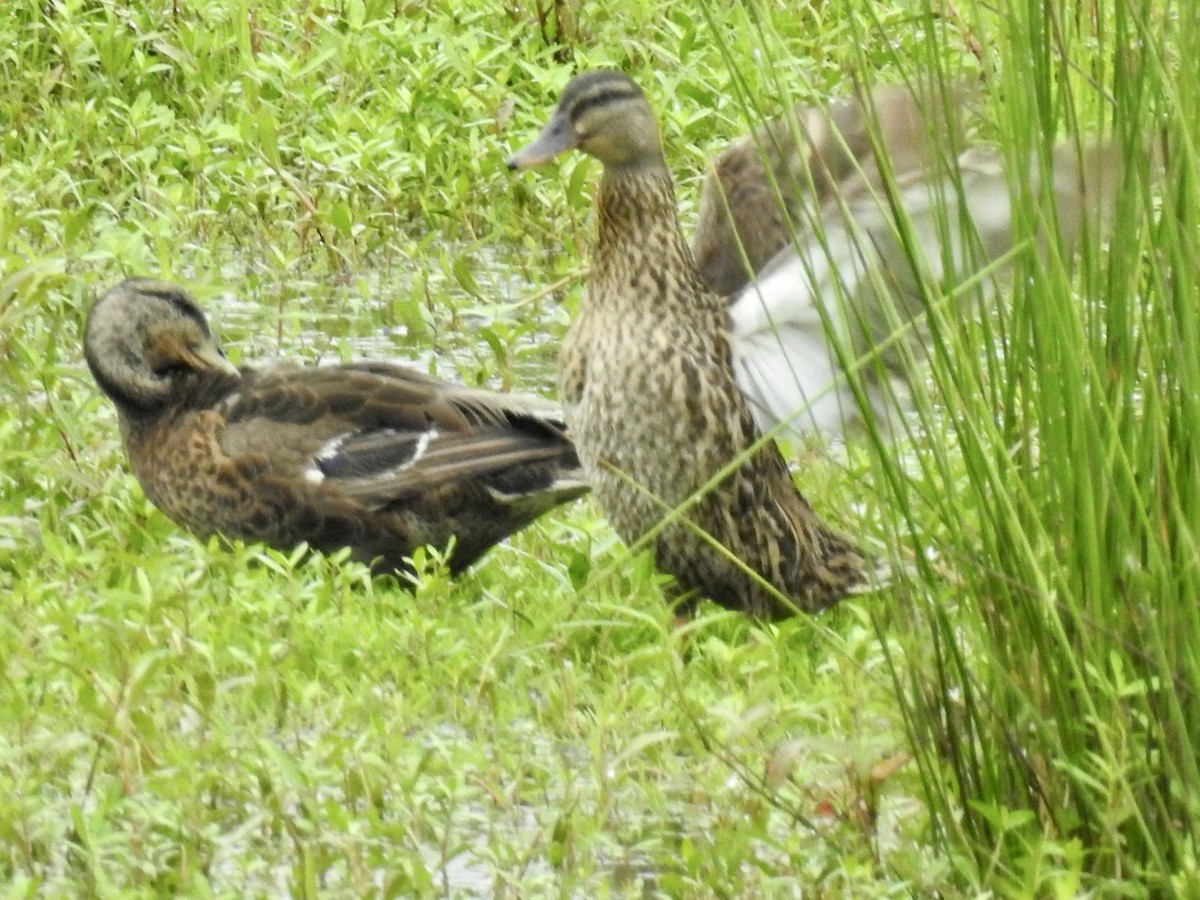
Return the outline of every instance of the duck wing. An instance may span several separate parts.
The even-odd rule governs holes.
[[[861,385],[877,421],[908,407],[910,361],[923,352],[928,284],[942,282],[952,295],[961,284],[974,286],[965,296],[990,300],[995,292],[995,277],[976,278],[1018,246],[1009,172],[997,150],[979,147],[962,154],[950,169],[934,176],[924,171],[898,180],[886,196],[869,190],[826,203],[802,229],[798,245],[785,247],[730,304],[731,341],[738,380],[764,430],[780,426],[799,434],[841,435],[858,410],[843,364],[863,360],[870,376]],[[1111,216],[1112,195],[1121,168],[1115,144],[1101,141],[1079,148],[1064,143],[1053,152],[1048,177],[1031,164],[1025,176],[1036,197],[1045,177],[1062,244],[1069,249],[1089,223],[1095,227]],[[1038,225],[1032,245],[1044,249],[1054,229]]]
[[[452,385],[399,366],[376,363],[309,368],[280,367],[246,375],[241,390],[228,400],[222,449],[232,457],[250,454],[265,456],[273,473],[328,487],[370,509],[378,509],[458,483],[480,480],[516,491],[553,488],[561,475],[560,489],[584,493],[574,449],[553,409],[541,402]]]

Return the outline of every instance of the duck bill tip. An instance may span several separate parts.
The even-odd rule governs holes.
[[[550,162],[558,153],[548,152],[538,146],[539,142],[535,141],[511,155],[506,162],[507,168],[511,171],[517,171],[541,166]]]
[[[211,348],[202,348],[183,354],[182,358],[189,366],[198,371],[208,371],[231,375],[239,375],[240,373],[237,367],[218,351]]]
[[[578,146],[578,140],[572,128],[557,115],[534,140],[511,155],[505,163],[510,170],[522,170],[547,164],[559,155]]]

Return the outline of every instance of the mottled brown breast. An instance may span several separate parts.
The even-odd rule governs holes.
[[[245,486],[229,467],[227,459],[219,449],[219,436],[224,424],[224,418],[213,410],[185,412],[140,428],[123,423],[125,446],[134,473],[150,500],[172,520],[203,537],[221,529],[221,522],[227,519],[228,510],[250,500]]]

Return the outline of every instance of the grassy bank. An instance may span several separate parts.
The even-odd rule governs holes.
[[[1042,23],[1042,9],[990,12],[838,3],[803,10],[767,4],[526,4],[40,3],[12,0],[0,15],[0,596],[0,881],[7,896],[225,895],[770,896],[930,896],[1188,893],[1195,873],[1196,481],[1195,140],[1196,78],[1173,60],[1196,58],[1196,14],[1165,2]],[[983,129],[1018,152],[1036,152],[1056,135],[1105,128],[1136,150],[1161,128],[1174,150],[1157,188],[1132,155],[1114,241],[1075,260],[1024,258],[997,316],[951,322],[930,366],[937,404],[922,436],[897,446],[862,443],[831,459],[807,453],[798,480],[830,520],[915,566],[890,592],[768,629],[716,611],[674,631],[648,559],[628,556],[589,501],[551,515],[453,582],[431,560],[415,585],[371,579],[355,564],[192,540],[150,507],[123,462],[114,417],[81,362],[79,325],[97,290],[133,273],[184,280],[195,289],[237,361],[387,356],[465,381],[552,395],[555,345],[577,300],[592,230],[587,197],[597,168],[577,159],[541,177],[513,178],[502,160],[538,127],[574,67],[617,65],[639,79],[658,108],[689,226],[705,158],[788,95],[817,98],[866,76],[894,82],[921,65],[988,77]]]

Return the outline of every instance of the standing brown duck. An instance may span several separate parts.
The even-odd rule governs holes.
[[[454,573],[468,566],[490,547],[554,507],[587,492],[574,450],[554,415],[514,398],[444,383],[399,366],[377,363],[239,370],[226,360],[193,298],[173,284],[137,278],[118,285],[95,302],[85,326],[85,356],[98,385],[116,404],[125,448],[136,476],[152,502],[171,519],[200,536],[219,534],[288,549],[303,542],[324,552],[350,546],[355,557],[388,572],[408,571],[413,550],[426,544],[442,550],[455,541],[449,564]]]
[[[620,537],[633,543],[654,529],[673,510],[683,510],[680,518],[657,533],[653,545],[658,566],[675,577],[678,590],[691,601],[698,592],[723,605],[768,618],[824,609],[868,581],[864,556],[851,541],[827,528],[795,487],[775,443],[762,439],[732,372],[727,299],[707,289],[697,270],[678,222],[673,184],[664,160],[657,124],[642,92],[627,76],[611,70],[577,75],[566,88],[551,119],[537,139],[508,160],[511,169],[538,165],[569,149],[580,149],[605,165],[597,200],[599,234],[585,302],[566,336],[560,360],[560,390],[568,425],[597,498]]]

